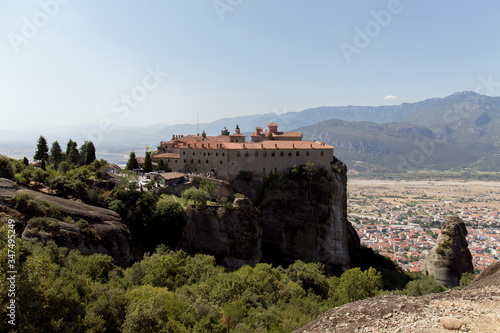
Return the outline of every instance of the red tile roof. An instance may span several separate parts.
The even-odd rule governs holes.
[[[166,159],[164,158],[171,159],[179,159],[180,157],[180,155],[175,153],[162,153],[160,154],[154,155],[153,154],[152,159]]]

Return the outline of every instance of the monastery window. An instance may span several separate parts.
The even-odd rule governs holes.
[[[223,161],[221,159],[220,164],[223,164]]]
[[[218,156],[218,153],[215,153],[215,156]]]
[[[298,150],[296,153],[296,156],[300,156],[300,152]]]
[[[265,174],[266,170],[267,169],[263,168],[263,174]]]
[[[206,153],[204,151],[203,156],[206,156]]]
[[[282,150],[280,153],[281,158],[283,155],[284,157],[284,152]]]
[[[198,160],[199,165],[201,162],[201,160]]]
[[[308,155],[310,154],[308,150],[306,153],[306,156],[310,156]]]
[[[273,151],[272,150],[271,156],[274,157],[275,156],[275,152]]]
[[[185,155],[185,152],[183,152],[183,155]]]
[[[323,156],[324,156],[324,151],[321,151],[320,155]]]
[[[290,150],[288,153],[288,156],[292,156],[292,152]]]
[[[240,158],[241,154],[238,150],[237,155],[238,158],[239,156]]]
[[[254,156],[257,157],[258,157],[258,151],[256,151]]]
[[[191,163],[194,163],[194,160],[191,160]]]
[[[209,162],[208,158],[206,161],[206,164],[210,163]]]
[[[186,159],[184,159],[184,163],[186,163]]]
[[[194,155],[192,156],[195,156],[195,152],[191,153]]]
[[[265,150],[263,153],[263,157],[267,157],[267,153]]]
[[[245,152],[245,157],[248,157],[249,155],[249,153],[247,152]]]
[[[175,160],[175,164],[176,163],[179,161]]]
[[[222,156],[225,156],[225,153],[223,151]]]

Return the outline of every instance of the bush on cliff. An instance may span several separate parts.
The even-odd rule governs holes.
[[[29,216],[44,217],[50,217],[57,218],[61,215],[59,206],[54,204],[50,204],[45,201],[37,199],[33,194],[27,193],[19,193],[14,196],[13,201],[16,209]]]
[[[6,157],[2,155],[0,155],[0,178],[14,179],[14,169],[9,159],[9,158]]]

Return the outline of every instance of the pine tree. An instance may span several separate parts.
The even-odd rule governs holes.
[[[144,173],[145,172],[151,172],[153,170],[151,156],[150,157],[150,152],[146,152],[144,161],[143,166]]]
[[[90,164],[96,160],[96,157],[95,152],[96,154],[95,148],[92,142],[90,140],[88,143],[87,141],[86,149],[85,164],[88,165]]]
[[[50,151],[49,161],[57,168],[58,164],[63,161],[62,150],[57,140],[52,144]]]
[[[41,166],[40,166],[42,170],[46,170],[46,163],[44,158],[41,162]]]
[[[29,160],[25,157],[24,156],[23,161],[24,165],[27,166],[29,165]]]
[[[78,164],[79,160],[79,155],[77,147],[77,143],[73,141],[70,139],[67,144],[66,153],[66,161],[71,164]]]
[[[159,159],[157,165],[157,171],[165,171],[165,164],[163,160],[161,159]]]
[[[33,158],[40,161],[45,160],[49,158],[47,141],[44,136],[40,136],[39,140],[38,138],[37,149]]]
[[[126,170],[133,170],[139,168],[139,165],[136,157],[135,152],[131,152],[129,158],[129,159],[126,165]]]

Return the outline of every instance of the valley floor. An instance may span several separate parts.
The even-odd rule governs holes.
[[[391,258],[407,270],[416,271],[420,270],[423,261],[428,252],[434,245],[441,227],[447,216],[454,215],[459,216],[467,226],[469,246],[475,268],[480,271],[500,257],[498,246],[500,239],[500,182],[472,181],[403,181],[349,179],[348,184],[348,209],[349,218],[358,232],[362,243]]]

